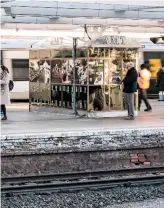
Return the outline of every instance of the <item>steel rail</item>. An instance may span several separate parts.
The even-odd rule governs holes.
[[[117,187],[122,186],[137,186],[155,184],[159,184],[164,183],[164,176],[146,176],[148,177],[128,178],[115,179],[103,180],[90,180],[74,182],[66,182],[42,184],[23,185],[15,186],[2,186],[1,191],[2,194],[6,194],[28,192],[34,192],[55,191],[59,192],[64,191],[71,191],[89,189],[101,189]]]
[[[98,178],[108,176],[128,174],[148,173],[152,173],[153,174],[163,172],[164,172],[164,166],[157,166],[153,167],[143,167],[137,168],[119,169],[108,170],[96,171],[76,172],[69,172],[53,174],[34,175],[17,176],[7,177],[2,177],[1,179],[1,183],[16,183],[21,182],[19,183],[31,182],[35,181],[36,182],[48,181],[55,180],[76,180],[84,178]]]

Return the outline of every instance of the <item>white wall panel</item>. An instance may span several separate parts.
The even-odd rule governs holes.
[[[6,59],[29,59],[29,51],[3,51],[3,58]]]

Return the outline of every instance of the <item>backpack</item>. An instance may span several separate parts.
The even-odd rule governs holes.
[[[9,82],[9,91],[12,91],[14,87],[14,83],[11,79]]]

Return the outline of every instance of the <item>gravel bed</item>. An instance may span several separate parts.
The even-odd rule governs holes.
[[[46,193],[38,194],[34,193],[14,195],[10,196],[6,196],[2,195],[1,201],[2,205],[2,208],[105,208],[120,204],[121,205],[128,202],[138,202],[142,201],[155,199],[160,198],[164,198],[164,184],[159,185],[155,185],[135,187],[119,187],[110,189],[98,190],[88,190],[75,192],[55,193],[50,192]]]
[[[156,198],[158,199],[151,200],[147,200],[140,202],[136,202],[126,203],[114,205],[107,206],[106,208],[164,208],[164,199],[160,198]]]

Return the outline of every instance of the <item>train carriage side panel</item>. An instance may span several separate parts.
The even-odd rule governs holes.
[[[29,98],[29,57],[29,51],[24,51],[26,50],[21,51],[7,50],[3,50],[3,63],[9,70],[11,78],[14,82],[14,88],[11,92],[11,100],[28,100]]]
[[[152,76],[150,83],[150,88],[148,90],[148,97],[151,98],[158,98],[158,91],[156,85],[156,74],[158,70],[160,65],[161,65],[161,60],[164,60],[164,45],[162,44],[155,44],[148,42],[149,43],[144,43],[143,54],[143,62],[148,64],[151,72]]]

